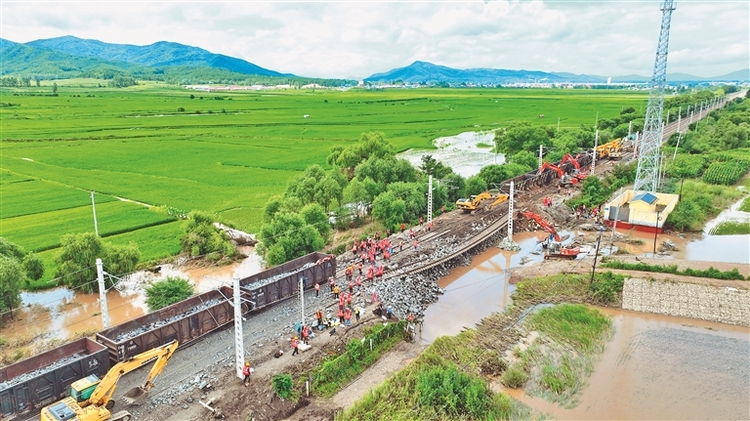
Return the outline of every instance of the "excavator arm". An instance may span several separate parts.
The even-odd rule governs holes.
[[[545,162],[539,170],[538,175],[541,175],[546,169],[550,169],[556,172],[557,173],[559,178],[562,178],[564,174],[564,171],[560,168],[548,162]]]
[[[150,362],[154,362],[143,387],[134,389],[125,395],[131,399],[137,399],[144,393],[153,387],[153,381],[164,369],[169,360],[178,346],[178,341],[173,341],[169,343],[134,356],[113,366],[101,380],[98,387],[94,390],[88,401],[89,405],[102,406],[107,406],[113,395],[120,377],[145,365]]]
[[[580,170],[580,165],[575,158],[574,158],[569,154],[565,154],[562,160],[561,161],[561,165],[566,164],[564,163],[569,162],[577,169],[575,170]]]
[[[529,211],[522,211],[521,214],[526,217],[531,219],[538,223],[540,226],[554,236],[554,240],[559,243],[560,237],[554,228],[539,215]]]

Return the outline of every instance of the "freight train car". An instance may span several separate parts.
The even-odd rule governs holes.
[[[0,420],[24,419],[38,413],[40,408],[67,396],[67,388],[72,383],[93,374],[101,378],[107,373],[110,367],[110,359],[106,347],[88,338],[83,338],[0,369]]]
[[[240,287],[244,298],[252,303],[253,309],[258,309],[296,295],[301,281],[305,290],[313,288],[316,283],[325,284],[330,276],[335,276],[336,270],[336,259],[334,255],[328,255],[321,253],[312,253],[270,269],[240,280]]]
[[[228,287],[221,287],[220,289],[209,291],[192,297],[169,306],[96,333],[96,340],[108,349],[111,359],[116,362],[121,361],[151,349],[168,343],[174,340],[178,341],[181,347],[194,341],[209,333],[214,331],[233,321],[234,313],[231,301],[232,289]]]
[[[97,333],[96,340],[108,348],[112,360],[118,362],[176,339],[184,347],[212,332],[232,323],[234,319],[234,312],[232,302],[233,288],[224,286],[219,289],[206,292]],[[281,301],[296,295],[299,290],[299,280],[302,279],[306,289],[312,288],[316,281],[323,282],[327,277],[335,274],[336,266],[335,257],[320,253],[312,253],[241,280],[241,292],[245,300],[242,309],[244,314]]]

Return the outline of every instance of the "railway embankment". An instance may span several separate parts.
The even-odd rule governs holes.
[[[750,285],[739,285],[737,281],[692,282],[687,280],[660,279],[631,277],[626,279],[623,286],[622,301],[622,308],[635,311],[703,320],[745,326],[750,326]]]

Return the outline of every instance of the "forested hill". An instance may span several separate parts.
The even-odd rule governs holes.
[[[606,83],[608,78],[603,76],[560,72],[548,72],[533,70],[516,70],[485,68],[457,69],[421,61],[416,61],[408,66],[394,69],[386,72],[374,74],[365,79],[366,83],[391,82],[430,84],[461,84],[488,85],[524,83]],[[706,78],[683,73],[667,74],[667,80],[673,82],[730,81],[749,81],[750,68],[723,75]],[[638,75],[612,76],[611,82],[637,82],[644,83],[649,81],[651,77]]]
[[[172,42],[161,41],[145,46],[140,46],[125,44],[113,44],[95,40],[82,39],[72,36],[65,36],[54,38],[38,40],[27,43],[28,46],[45,48],[80,57],[91,57],[110,61],[123,62],[152,67],[173,67],[178,66],[215,68],[243,74],[280,77],[295,77],[291,74],[285,74],[264,68],[245,60],[224,55],[212,53],[203,49]]]

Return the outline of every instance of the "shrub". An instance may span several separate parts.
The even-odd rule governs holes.
[[[278,396],[282,399],[294,399],[292,375],[288,374],[280,374],[276,375],[272,378],[272,384],[274,392]]]
[[[432,407],[436,412],[451,416],[470,416],[475,419],[482,419],[487,417],[490,406],[491,396],[486,386],[482,381],[454,368],[429,368],[420,373],[417,380],[417,392],[420,404]]]
[[[514,388],[522,387],[528,379],[528,375],[520,363],[516,363],[509,368],[503,375],[502,380],[507,387]]]
[[[704,173],[702,178],[705,183],[713,184],[734,185],[750,168],[750,161],[739,159],[733,161],[719,162],[712,163]]]
[[[195,288],[188,279],[168,276],[166,279],[158,281],[145,288],[146,296],[146,303],[150,311],[154,311],[178,302],[190,297],[195,293]]]

